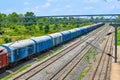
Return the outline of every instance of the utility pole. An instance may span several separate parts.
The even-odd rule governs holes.
[[[117,63],[117,25],[113,26],[115,27],[115,63]]]
[[[120,26],[120,24],[109,24],[112,25],[115,29],[115,56],[114,54],[115,58],[115,63],[117,63],[117,42],[118,44],[117,37],[117,27]]]

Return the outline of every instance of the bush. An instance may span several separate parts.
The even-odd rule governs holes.
[[[5,37],[4,39],[5,43],[8,43],[12,41],[11,38]]]
[[[44,32],[47,33],[48,33],[50,28],[49,27],[47,24],[44,28]]]

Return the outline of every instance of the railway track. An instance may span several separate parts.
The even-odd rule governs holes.
[[[110,80],[110,73],[111,67],[112,57],[105,54],[111,54],[112,56],[113,52],[113,34],[111,34],[108,38],[104,45],[103,50],[103,52],[99,54],[99,57],[98,55],[97,60],[94,65],[84,79],[85,80],[89,80],[87,79],[92,80]]]
[[[84,59],[87,52],[90,50],[91,46],[86,46],[84,50],[79,53],[81,54],[79,54],[67,64],[66,63],[66,67],[65,65],[61,70],[60,69],[58,73],[53,76],[50,80],[69,80],[75,80],[77,79],[72,79],[71,78],[69,79],[68,76],[69,76],[74,68],[79,64],[80,64],[84,63]],[[106,33],[105,31],[103,34],[103,35],[100,36],[96,38],[96,40],[90,42],[90,43],[95,44],[97,44],[99,42],[100,38],[104,36]],[[81,66],[83,65],[78,65]],[[99,35],[99,34],[98,33],[98,35]]]
[[[99,31],[100,30],[102,29],[102,27],[100,27],[99,29],[94,30],[94,31],[90,32],[90,33],[81,37],[82,40],[84,40],[85,39],[88,38],[89,35],[93,34]],[[2,75],[0,75],[0,80],[2,78],[9,75],[8,73],[12,74],[12,73],[14,73],[14,72],[11,72],[11,70],[10,70],[11,68],[9,70],[6,70]],[[73,41],[72,44],[78,43],[77,42],[80,42],[77,40],[77,42],[76,41],[74,42],[74,39]],[[16,68],[16,66],[13,68],[12,69]],[[18,66],[22,64],[20,63]],[[66,49],[69,48],[68,46]],[[4,74],[7,74],[7,75],[4,75]],[[36,59],[35,57],[34,59]],[[30,63],[28,62],[28,64]],[[35,64],[36,62],[34,62]],[[31,65],[31,62],[30,65]],[[65,46],[66,47],[66,45]],[[72,46],[72,45],[70,47]],[[52,50],[51,51],[52,52]],[[76,39],[75,39],[76,40]],[[71,43],[70,44],[71,44]]]
[[[76,42],[78,44],[72,45],[64,50],[55,55],[51,57],[45,61],[36,66],[32,68],[28,71],[27,71],[22,74],[17,76],[18,77],[13,78],[14,80],[25,79],[29,79],[33,76],[41,71],[48,66],[53,63],[60,58],[69,52],[73,49],[77,47],[79,45],[83,43],[85,41],[80,41]],[[84,39],[88,39],[90,36],[90,35],[94,35],[92,34],[88,35],[87,38],[85,37]],[[105,29],[107,29],[106,26]]]
[[[101,80],[106,80],[107,76],[108,62],[109,64],[108,60],[109,62],[109,56],[104,54],[104,53],[101,55],[100,61],[99,59],[99,64],[97,66],[95,73],[97,73],[95,74],[94,75],[92,78],[92,80],[100,79]],[[110,49],[113,44],[112,45],[113,40],[113,36],[111,35],[109,38],[105,48],[105,51],[104,52],[109,52],[107,53],[111,54],[111,52],[114,52]],[[96,74],[98,74],[97,76]]]
[[[108,61],[106,69],[105,80],[110,80],[110,75],[112,62],[112,57],[110,56],[108,56],[108,60],[107,63]],[[114,45],[113,46],[114,42],[114,37],[113,37],[111,45],[110,50],[111,55],[113,55],[113,51]],[[113,34],[112,33],[112,35],[113,35]]]

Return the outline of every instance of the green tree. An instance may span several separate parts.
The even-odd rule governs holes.
[[[0,35],[4,34],[4,30],[1,29],[5,27],[3,27],[3,22],[7,15],[2,13],[0,13]]]
[[[56,23],[53,28],[53,30],[58,30],[58,25]]]
[[[12,41],[11,38],[5,37],[4,39],[5,43],[8,43]]]
[[[7,21],[8,19],[9,23],[14,24],[18,23],[20,19],[19,13],[18,15],[16,12],[12,12],[14,13],[9,14],[7,18]]]
[[[120,17],[120,16],[117,16],[116,20],[116,24],[117,22],[119,25],[120,21],[119,23]]]
[[[50,29],[48,25],[47,24],[44,28],[44,32],[47,33],[48,33]]]
[[[1,31],[4,26],[5,23],[6,25],[5,18],[8,16],[6,14],[2,13],[0,13],[0,33]]]
[[[25,16],[24,21],[25,24],[28,25],[36,24],[37,19],[36,18],[34,13],[32,12],[27,12],[23,15]]]

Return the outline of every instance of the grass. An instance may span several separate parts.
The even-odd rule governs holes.
[[[118,29],[118,44],[120,47],[120,26]]]
[[[120,32],[118,32],[118,44],[120,47]]]
[[[88,50],[84,57],[84,60],[89,60],[89,55],[91,52],[91,50],[92,48]]]
[[[25,70],[30,67],[29,63],[28,65],[26,65],[21,68],[12,74],[9,75],[1,79],[2,80],[8,80],[19,73]],[[37,58],[36,60],[37,62],[41,62],[42,61],[48,57],[52,54],[56,54],[56,52],[61,50],[62,49],[64,48],[62,47],[58,50],[51,50],[53,51],[49,54],[47,54],[41,57],[42,58]],[[46,71],[46,74],[50,74],[50,72]]]
[[[36,59],[37,62],[41,62],[42,61],[48,57],[49,57],[49,54],[45,55],[43,57],[39,58]]]
[[[106,40],[105,36],[103,39],[102,37],[102,41],[105,41]]]
[[[83,71],[81,75],[80,73],[80,77],[79,75],[78,80],[82,80],[83,77],[88,73],[89,69],[87,69]]]
[[[94,50],[95,50],[97,49],[93,47],[89,49],[86,54],[84,58],[85,60],[89,60],[89,54]],[[93,57],[95,55],[96,56],[94,53]]]
[[[71,76],[75,74],[71,72],[70,74]]]
[[[44,72],[47,74],[51,74],[51,72],[47,71]]]
[[[26,65],[21,68],[12,74],[9,75],[1,79],[2,80],[8,80],[17,74],[25,70],[29,67],[30,67],[29,63],[28,65]]]
[[[8,80],[19,73],[25,70],[31,66],[28,64],[24,66],[12,74],[9,75],[1,79],[2,80]],[[58,54],[56,53],[62,49],[64,48],[62,47],[56,50],[52,50],[50,54],[47,54],[41,57],[36,59],[37,62],[41,62],[42,61],[48,57],[53,54]],[[46,71],[46,74],[50,74],[50,72]]]
[[[64,48],[62,46],[60,49],[56,50],[52,50],[51,53],[45,55],[41,57],[36,59],[37,62],[41,62],[42,61],[48,57],[53,54],[55,54],[62,49]]]
[[[89,54],[94,50],[95,50],[97,49],[93,47],[89,49],[86,54],[84,58],[84,60],[88,60],[89,62],[89,63],[88,67],[84,70],[83,71],[80,75],[79,74],[78,80],[82,80],[83,76],[84,78],[85,76],[89,71],[92,66],[91,67],[92,63],[92,62],[89,61]],[[96,54],[93,54],[93,59],[97,58],[96,57]]]
[[[93,54],[93,59],[97,58],[96,57],[96,54]]]
[[[89,63],[89,65],[79,76],[77,80],[82,80],[83,76],[84,78],[85,76],[89,71],[92,66],[91,67],[92,63]]]
[[[120,38],[118,41],[118,46],[120,46]]]

